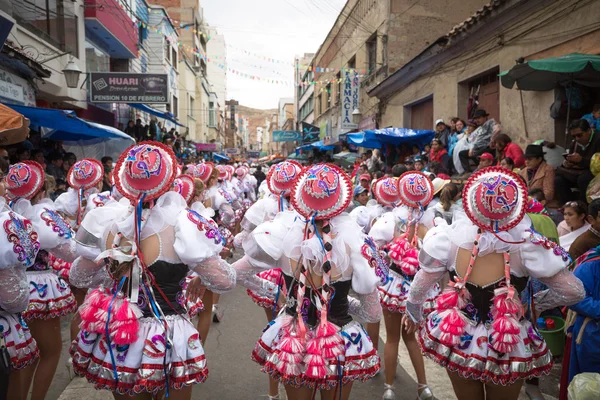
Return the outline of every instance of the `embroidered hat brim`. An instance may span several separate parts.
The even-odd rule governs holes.
[[[471,221],[481,229],[493,232],[507,231],[518,225],[526,213],[528,197],[526,189],[522,180],[517,174],[499,167],[488,167],[474,173],[468,180],[464,187],[462,195],[465,212]]]
[[[115,168],[115,183],[119,192],[134,203],[143,196],[145,202],[150,201],[159,197],[171,189],[176,173],[176,158],[171,148],[161,143],[152,141],[144,141],[130,147],[121,154]]]
[[[76,189],[82,189],[86,190],[96,186],[103,178],[104,174],[104,168],[101,162],[95,159],[86,158],[76,162],[76,163],[71,166],[67,175],[67,181],[70,186]]]
[[[384,206],[396,206],[400,201],[400,196],[398,190],[398,178],[388,177],[382,177],[377,180],[374,184],[374,188],[373,192],[374,196],[378,203]]]
[[[424,173],[417,171],[407,171],[398,179],[398,190],[400,198],[400,202],[405,205],[412,208],[424,208],[430,203],[433,198],[433,185],[431,181]]]
[[[6,199],[13,200],[20,198],[31,200],[44,186],[45,180],[45,173],[42,166],[38,163],[30,160],[11,165],[5,178],[6,186]]]
[[[172,190],[180,194],[185,200],[188,205],[193,196],[194,192],[194,179],[191,175],[183,174],[174,179],[173,186]]]
[[[340,214],[346,210],[352,199],[352,185],[350,177],[341,169],[335,165],[322,163],[316,164],[302,171],[295,182],[290,200],[292,205],[299,214],[308,219],[323,220],[330,219]]]
[[[272,193],[278,196],[282,195],[287,196],[290,194],[294,186],[295,181],[299,176],[302,171],[302,166],[297,161],[291,160],[287,160],[273,165],[269,170],[267,176],[267,186]]]

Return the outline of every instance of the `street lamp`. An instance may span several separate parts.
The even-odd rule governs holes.
[[[358,124],[360,122],[362,114],[358,108],[357,108],[352,112],[352,116],[353,122],[354,124]]]
[[[66,82],[68,88],[77,88],[78,86],[79,77],[82,72],[80,68],[74,63],[72,59],[70,59],[66,66],[62,71],[65,77]]]

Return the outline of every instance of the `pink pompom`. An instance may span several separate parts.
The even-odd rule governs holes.
[[[416,259],[410,259],[406,257],[403,257],[402,261],[399,262],[399,265],[402,271],[407,275],[411,276],[415,275],[418,271],[418,260]]]
[[[334,346],[332,347],[323,349],[323,357],[328,360],[333,359],[337,359],[338,357],[339,356],[343,354],[343,346]]]
[[[523,315],[524,310],[522,304],[519,299],[510,298],[507,293],[502,293],[496,295],[493,300],[492,314],[504,315],[505,314],[510,314],[515,316],[515,318],[520,319]]]
[[[302,342],[299,338],[291,336],[286,336],[281,339],[279,347],[282,352],[298,354],[305,352],[303,347]]]
[[[442,312],[439,315],[441,321],[439,327],[442,334],[439,339],[444,345],[453,346],[459,344],[461,335],[464,333],[464,329],[466,325],[466,317],[456,307]]]
[[[309,354],[321,354],[322,350],[320,347],[320,345],[319,341],[313,339],[308,341],[306,348],[306,353]]]
[[[303,359],[303,355],[298,353],[293,353],[281,352],[281,350],[278,354],[279,359],[284,362],[289,363],[298,364],[296,363],[301,363]]]
[[[111,335],[113,342],[117,345],[121,346],[131,344],[137,341],[138,338],[139,324],[138,320],[133,320],[126,323],[122,323],[120,326],[116,327],[111,326]]]
[[[335,325],[330,322],[325,322],[327,323],[320,323],[317,332],[317,337],[327,337],[335,335],[337,335],[338,331],[338,329]]]
[[[325,365],[325,361],[321,355],[307,355],[304,360],[306,367],[305,374],[306,378],[310,379],[321,380],[326,378],[328,374],[328,371]]]

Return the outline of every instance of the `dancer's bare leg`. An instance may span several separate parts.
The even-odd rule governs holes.
[[[417,383],[419,384],[426,385],[427,383],[424,361],[423,356],[420,349],[417,341],[415,332],[407,333],[406,329],[403,325],[402,330],[402,338],[406,346],[414,369],[417,376]],[[423,389],[419,389],[419,394],[420,394]]]
[[[373,346],[376,350],[378,349],[379,337],[380,326],[380,322],[375,322],[377,323],[368,323],[366,326],[366,330],[373,344]]]
[[[40,360],[34,373],[31,400],[44,400],[54,377],[60,357],[62,346],[62,341],[60,325],[60,318],[53,318],[45,320],[39,319],[34,319],[28,322],[32,337],[36,340],[40,353]]]
[[[202,301],[204,306],[204,310],[198,314],[198,319],[197,328],[199,332],[203,347],[207,338],[212,320],[213,292],[207,289],[206,290],[202,298]]]

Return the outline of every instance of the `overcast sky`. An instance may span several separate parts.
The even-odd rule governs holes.
[[[279,85],[249,79],[227,72],[227,99],[235,99],[244,105],[256,108],[277,108],[279,98],[293,97],[293,61],[295,56],[315,52],[323,41],[336,19],[346,0],[200,0],[200,4],[203,9],[206,22],[224,34],[227,45],[227,55],[228,67],[244,73],[277,80],[282,79],[290,82],[290,85]],[[288,61],[287,65],[268,62],[252,55],[244,54],[244,50],[257,54]]]

